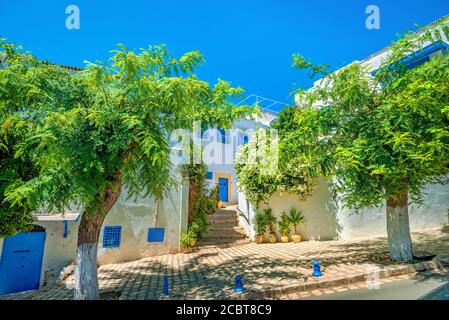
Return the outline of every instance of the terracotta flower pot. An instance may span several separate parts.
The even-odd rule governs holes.
[[[263,243],[263,239],[264,239],[263,235],[256,235],[255,237],[255,241],[258,245],[259,244]]]
[[[269,242],[272,243],[276,243],[277,241],[277,239],[276,234],[270,234],[269,237]]]
[[[301,236],[297,234],[294,234],[292,237],[292,238],[295,243],[299,243],[301,240]]]
[[[288,243],[289,241],[289,237],[287,236],[281,236],[281,241],[284,243]]]
[[[192,239],[190,242],[190,246],[191,248],[195,247],[196,243],[196,240]]]

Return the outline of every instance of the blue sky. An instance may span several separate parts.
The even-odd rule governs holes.
[[[207,62],[196,71],[200,78],[214,83],[219,78],[231,81],[233,85],[243,87],[247,94],[255,94],[290,104],[293,98],[289,95],[293,88],[310,86],[312,82],[304,73],[291,69],[291,54],[300,53],[318,63],[327,63],[336,68],[357,59],[361,59],[391,43],[398,33],[413,28],[415,24],[425,25],[449,13],[449,0],[430,0],[422,1],[400,0],[352,0],[328,1],[295,0],[251,1],[247,0],[207,1],[184,0],[180,1],[129,0],[125,1],[89,1],[81,0],[59,1],[12,1],[0,0],[0,36],[21,45],[42,59],[47,59],[56,63],[82,67],[84,60],[106,60],[117,43],[122,43],[131,48],[138,48],[164,43],[177,55],[198,48],[205,56]],[[81,21],[79,30],[68,30],[65,26],[66,15],[65,10],[70,3],[79,6]],[[380,30],[368,30],[365,26],[366,15],[365,8],[371,4],[377,5],[380,10]]]

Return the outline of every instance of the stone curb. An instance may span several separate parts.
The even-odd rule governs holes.
[[[263,290],[247,290],[249,291],[241,294],[233,294],[227,299],[246,299],[250,300],[269,299],[275,298],[281,295],[306,291],[333,287],[361,282],[365,281],[371,274],[367,272],[361,272],[348,277],[337,278],[333,279],[318,278],[306,277],[306,283],[295,285],[288,285],[273,289]],[[414,264],[408,265],[394,266],[396,267],[388,266],[379,270],[379,278],[384,278],[427,271],[441,269],[449,266],[449,258],[441,258],[436,260],[420,262]]]

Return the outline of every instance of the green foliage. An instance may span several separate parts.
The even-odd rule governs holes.
[[[268,208],[263,210],[264,217],[265,221],[265,225],[266,225],[268,229],[270,234],[276,233],[275,232],[276,219],[274,216],[271,208]]]
[[[301,158],[291,159],[286,158],[292,147],[284,143],[283,134],[287,132],[282,128],[278,128],[275,124],[274,128],[277,129],[281,138],[278,144],[273,144],[274,148],[278,148],[277,153],[273,153],[273,148],[270,144],[270,133],[266,133],[262,130],[257,131],[254,137],[246,144],[241,146],[236,156],[236,160],[234,166],[236,172],[239,190],[243,192],[249,201],[259,207],[260,203],[264,201],[275,192],[280,191],[294,193],[303,198],[310,194],[312,190],[313,184],[310,174],[309,165],[304,162]],[[267,151],[265,155],[261,150]],[[281,122],[280,127],[285,123]]]
[[[289,236],[291,229],[291,223],[288,216],[287,216],[285,212],[284,211],[281,215],[280,219],[278,221],[278,225],[281,235],[285,236]]]
[[[208,190],[206,184],[205,177],[207,170],[207,166],[202,163],[200,164],[195,164],[183,165],[180,170],[182,175],[190,180],[190,187],[196,190],[193,206],[192,226],[196,224],[195,230],[197,239],[202,239],[207,229],[208,224],[207,215],[214,213],[218,207],[218,194],[216,188]]]
[[[286,158],[292,159],[303,158],[313,170],[313,175],[332,176],[336,178],[335,189],[343,194],[343,199],[348,207],[358,208],[376,206],[390,198],[395,199],[398,194],[409,193],[414,201],[422,202],[422,187],[429,183],[445,183],[444,175],[448,173],[449,163],[449,108],[449,56],[440,54],[417,68],[407,69],[402,59],[425,45],[428,40],[438,40],[435,29],[419,34],[407,34],[392,45],[390,54],[373,76],[368,76],[371,72],[370,66],[363,66],[356,62],[332,74],[324,73],[320,85],[307,92],[300,91],[297,98],[303,102],[301,108],[294,111],[292,131],[286,138],[292,147]]]
[[[32,214],[41,198],[41,194],[35,194],[29,202],[22,199],[30,193],[30,188],[16,189],[16,187],[38,176],[40,169],[34,149],[35,144],[29,142],[30,138],[35,135],[44,118],[53,112],[64,110],[74,104],[77,98],[78,92],[70,79],[70,74],[61,68],[41,62],[28,53],[18,52],[21,48],[9,43],[5,43],[0,38],[0,55],[4,55],[3,63],[0,67],[0,237],[5,237],[23,231],[28,231],[35,219]],[[6,197],[7,192],[15,192],[21,200],[17,201]]]
[[[196,242],[197,238],[197,236],[198,226],[192,224],[192,225],[188,227],[186,231],[182,234],[181,239],[181,244],[184,248],[188,248],[192,247],[192,244]]]
[[[257,211],[252,220],[252,222],[254,226],[256,234],[257,235],[259,236],[264,234],[267,228],[265,218],[265,216],[263,212]]]
[[[302,55],[298,54],[293,54],[292,57],[292,66],[297,69],[300,70],[310,69],[309,77],[313,78],[317,75],[325,73],[327,73],[330,66],[326,64],[322,65],[318,65],[314,64],[310,61],[307,61]]]
[[[289,223],[289,224],[293,226],[294,230],[294,233],[297,234],[297,227],[302,224],[304,223],[304,218],[300,209],[293,208],[291,209],[290,209],[289,213],[285,218]]]
[[[2,136],[2,150],[8,150],[8,159],[1,158],[2,178],[5,171],[10,176],[1,179],[2,203],[9,208],[21,207],[26,216],[32,209],[45,204],[47,210],[62,210],[69,205],[78,204],[86,213],[104,214],[108,212],[111,191],[120,191],[123,185],[127,190],[130,197],[151,195],[160,200],[173,185],[172,168],[169,158],[170,149],[167,140],[167,133],[179,128],[191,129],[193,122],[199,120],[210,125],[230,126],[233,121],[251,113],[248,106],[235,106],[230,99],[242,94],[242,89],[232,87],[226,81],[220,80],[214,87],[194,76],[194,70],[203,60],[202,54],[194,50],[176,59],[164,46],[156,46],[134,52],[120,44],[107,63],[88,63],[85,70],[75,73],[66,71],[60,67],[40,62],[28,53],[22,53],[12,45],[0,42],[1,47],[7,54],[5,66],[0,71],[0,105],[1,127],[31,126],[30,130],[5,144]],[[26,157],[27,164],[33,165],[38,175],[26,176],[17,172],[16,165],[12,160]],[[27,219],[15,219],[11,224],[12,233],[17,228],[13,226]]]

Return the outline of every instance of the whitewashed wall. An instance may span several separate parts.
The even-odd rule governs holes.
[[[223,144],[219,138],[215,143],[214,149],[220,149],[222,157],[215,163],[208,163],[208,171],[213,172],[213,180],[207,180],[208,188],[215,188],[217,181],[215,173],[228,174],[232,177],[229,182],[231,185],[231,194],[229,200],[230,205],[238,203],[238,192],[236,175],[234,169],[234,162],[236,154],[240,146],[244,144],[244,136],[248,136],[251,137],[258,128],[268,128],[271,121],[277,116],[269,112],[262,112],[261,114],[255,117],[255,119],[249,119],[243,118],[234,122],[234,129],[238,129],[238,132],[232,137],[227,138],[227,143]],[[215,134],[219,134],[217,131]]]
[[[122,195],[106,217],[105,221],[101,230],[98,247],[98,264],[104,264],[138,259],[143,257],[180,251],[180,235],[187,227],[188,195],[188,185],[184,182],[170,192],[165,199],[161,201],[158,220],[155,222],[155,200],[149,197],[141,198],[134,200],[126,200],[126,190]],[[74,261],[76,254],[78,228],[80,220],[68,221],[68,237],[64,239],[64,223],[60,218],[51,220],[47,217],[43,217],[44,221],[38,219],[35,224],[46,228],[46,236],[42,266],[40,287],[52,286],[58,279],[62,269]],[[122,225],[121,244],[119,248],[102,248],[103,232],[105,225]],[[163,243],[147,242],[148,228],[156,226],[165,228],[165,238]],[[0,260],[3,246],[3,238],[0,238]]]
[[[171,190],[164,200],[160,202],[159,209],[159,215],[156,221],[155,217],[156,207],[154,199],[149,197],[126,200],[127,196],[126,192],[123,192],[119,199],[105,219],[100,235],[100,239],[98,249],[98,264],[105,264],[133,260],[144,257],[176,252],[180,251],[180,237],[187,227],[188,195],[188,186],[185,182],[176,188]],[[104,226],[108,225],[121,225],[122,229],[121,243],[119,248],[103,248],[102,243]],[[164,242],[147,242],[148,232],[149,227],[165,227],[165,235]]]
[[[276,193],[265,203],[260,205],[260,210],[271,206],[274,216],[279,217],[283,211],[287,212],[293,207],[300,208],[305,218],[305,224],[300,226],[299,232],[303,239],[311,240],[349,239],[358,237],[378,235],[386,235],[386,221],[385,204],[374,209],[364,209],[357,213],[353,210],[343,207],[338,195],[332,195],[327,183],[322,180],[318,180],[315,190],[310,197],[302,201],[295,195],[284,193]],[[411,230],[417,230],[428,227],[443,225],[448,223],[449,193],[449,185],[429,185],[423,190],[426,194],[424,204],[420,206],[411,205],[409,209]],[[255,209],[246,199],[243,193],[239,192],[239,202],[238,207],[240,215],[239,223],[245,230],[252,240],[255,234],[252,224],[247,222],[255,215]]]
[[[36,224],[45,227],[46,235],[42,265],[40,287],[45,287],[53,285],[58,279],[63,268],[72,263],[76,255],[77,239],[78,227],[79,223],[74,220],[67,222],[69,232],[67,238],[64,238],[64,225],[63,221],[36,221]]]

